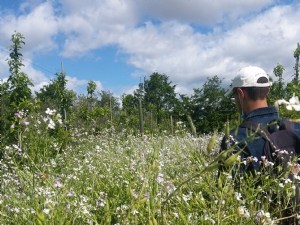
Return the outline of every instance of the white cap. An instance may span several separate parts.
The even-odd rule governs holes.
[[[240,69],[237,76],[233,79],[232,84],[232,85],[225,95],[227,96],[232,93],[232,89],[239,87],[267,87],[271,86],[272,83],[270,82],[269,77],[265,71],[262,68],[254,66],[248,66],[241,69]],[[268,79],[263,79],[262,81],[258,80],[263,77]]]

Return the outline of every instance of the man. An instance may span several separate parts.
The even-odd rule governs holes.
[[[247,121],[255,122],[257,124],[262,124],[267,127],[269,132],[271,133],[279,128],[273,122],[279,119],[278,112],[276,108],[272,106],[268,106],[267,97],[271,84],[269,77],[263,69],[255,66],[248,66],[241,69],[233,80],[231,89],[227,93],[227,95],[233,95],[237,108],[241,114],[243,121],[239,127],[230,131],[230,135],[224,137],[221,144],[221,150],[231,149],[234,145],[237,151],[242,150],[241,155],[241,160],[247,162],[245,167],[241,167],[241,172],[248,171],[254,172],[258,170],[263,159],[262,156],[264,156],[263,149],[266,140],[252,130],[242,125],[247,123]],[[300,123],[291,123],[292,129],[296,134],[300,134]],[[286,220],[286,224],[296,224],[291,222]],[[288,210],[285,215],[291,215]]]
[[[278,119],[278,113],[276,107],[268,107],[267,98],[271,84],[269,77],[263,69],[255,66],[248,66],[243,68],[239,71],[237,76],[233,79],[231,89],[225,95],[233,95],[237,108],[241,114],[243,121],[252,121],[259,123],[267,124],[276,119]],[[230,139],[223,138],[221,149],[224,150],[229,149],[233,145],[238,143],[239,147],[244,148],[246,144],[248,152],[241,152],[241,158],[245,158],[248,156],[253,156],[253,166],[256,170],[259,166],[259,160],[261,160],[264,142],[263,138],[257,137],[248,144],[247,139],[249,135],[249,130],[245,127],[239,127],[230,131]]]

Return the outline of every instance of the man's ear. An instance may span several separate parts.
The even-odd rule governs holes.
[[[241,88],[237,88],[237,92],[239,99],[244,99],[245,97],[245,93]]]

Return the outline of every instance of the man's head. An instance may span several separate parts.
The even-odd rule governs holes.
[[[264,70],[258,67],[254,66],[248,66],[239,70],[238,75],[233,79],[231,89],[226,94],[233,94],[236,103],[238,108],[241,112],[249,112],[257,108],[267,107],[267,102],[266,98],[269,91],[269,87],[272,85],[267,74]]]

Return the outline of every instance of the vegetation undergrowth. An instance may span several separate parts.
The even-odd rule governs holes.
[[[1,149],[3,153],[0,166],[1,187],[0,196],[0,224],[7,224],[271,224],[281,219],[280,214],[289,204],[282,198],[280,203],[273,204],[274,193],[288,195],[293,193],[293,184],[283,177],[279,179],[265,176],[260,186],[255,185],[257,177],[240,179],[238,189],[230,171],[237,157],[233,161],[224,154],[218,154],[218,145],[222,134],[205,135],[197,137],[181,132],[174,136],[162,135],[153,136],[149,135],[137,136],[125,131],[118,134],[113,128],[104,130],[96,135],[92,135],[74,130],[69,130],[70,136],[70,141],[62,150],[58,139],[49,127],[42,123],[38,126],[44,127],[44,131],[37,128],[36,132],[43,135],[33,137],[27,135],[25,129],[21,136],[22,143],[6,146]],[[229,170],[218,174],[219,160],[228,161]],[[34,147],[38,158],[34,154],[29,148]],[[54,118],[56,113],[48,111]],[[49,120],[42,120],[51,124]],[[44,154],[38,154],[39,150]]]

